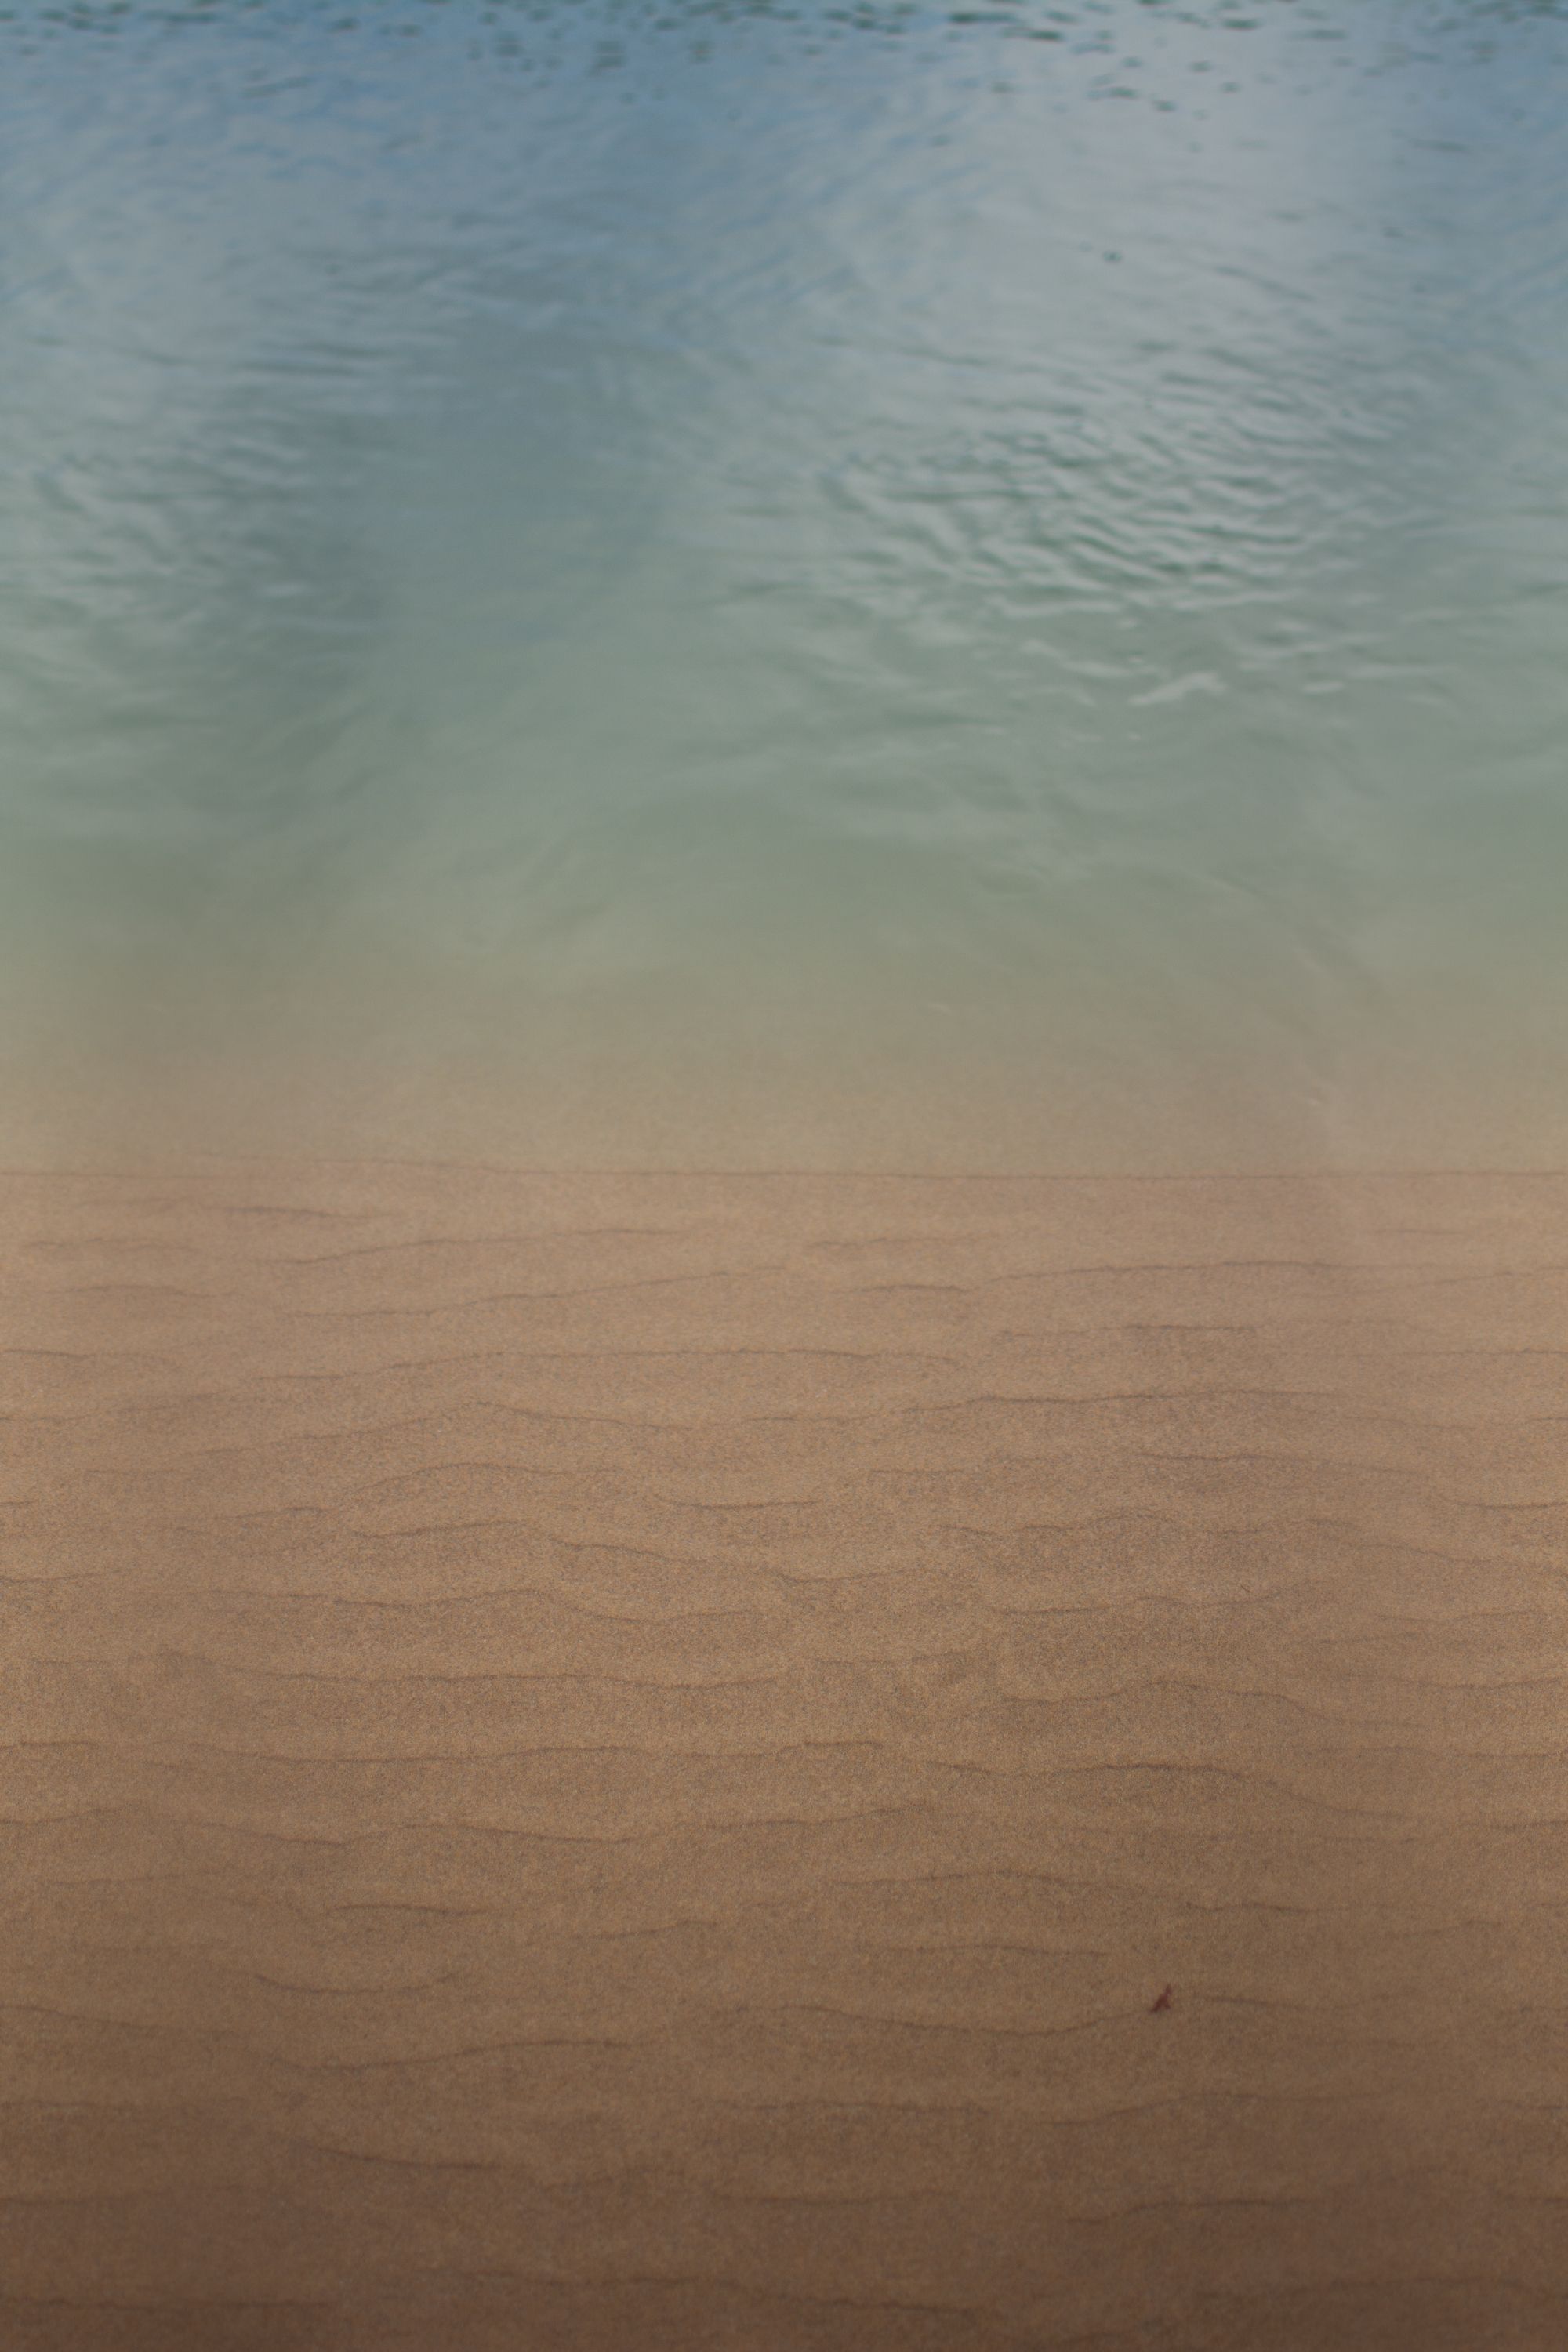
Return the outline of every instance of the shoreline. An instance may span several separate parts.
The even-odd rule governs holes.
[[[997,2352],[1004,2347],[1548,2346],[1568,2300],[1554,2115],[1568,2095],[1555,1954],[1564,1841],[1561,1427],[1568,1413],[1568,1179],[1541,1174],[1128,1177],[576,1174],[279,1160],[175,1171],[1,1178],[12,1582],[7,1839],[26,1925],[7,1955],[7,2328],[24,2352],[710,2346]]]

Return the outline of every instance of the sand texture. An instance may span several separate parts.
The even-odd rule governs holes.
[[[3,1181],[5,1455],[3,2343],[13,2352],[970,2352],[1071,2346],[1100,2352],[1471,2352],[1568,2342],[1567,1769],[1568,1184],[1546,1177],[1106,1181],[558,1175],[285,1164]]]

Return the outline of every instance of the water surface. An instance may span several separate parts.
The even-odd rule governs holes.
[[[616,5],[613,0],[132,5],[11,9],[0,24],[0,1037],[12,1156],[65,1149],[465,1151],[543,1163],[1093,1168],[1552,1162],[1567,1140],[1568,152],[1561,137],[1568,30],[1559,9],[1464,0],[1080,0],[1075,5]]]

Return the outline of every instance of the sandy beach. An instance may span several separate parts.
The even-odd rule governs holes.
[[[4,2339],[18,2352],[966,2352],[1548,2347],[1568,2327],[1563,1928],[1568,1182],[1542,1176],[1122,1181],[563,1174],[288,1163],[5,1179],[5,1806]]]

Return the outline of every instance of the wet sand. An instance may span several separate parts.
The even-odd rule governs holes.
[[[1568,2334],[1566,1949],[1568,1181],[1522,1177],[1107,1181],[516,1175],[469,1169],[277,1165],[3,1180],[6,1586],[3,2340],[25,2352],[961,2352],[1550,2347]]]

